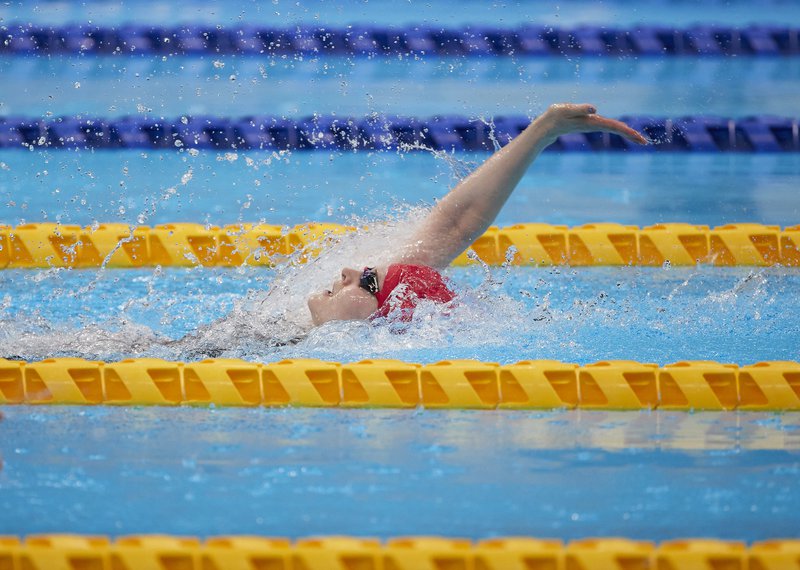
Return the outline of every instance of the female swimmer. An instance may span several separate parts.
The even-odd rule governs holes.
[[[599,116],[591,105],[553,105],[528,126],[520,135],[499,151],[453,189],[424,217],[405,245],[388,257],[391,263],[367,269],[344,268],[330,289],[311,296],[307,302],[315,326],[334,320],[366,319],[387,316],[391,319],[409,320],[418,300],[424,299],[438,303],[447,303],[455,297],[438,270],[445,268],[491,224],[527,169],[542,150],[555,141],[559,135],[576,132],[604,131],[618,134],[636,143],[643,144],[647,142],[641,135],[620,122]],[[150,350],[163,348],[173,352],[157,355],[187,359],[221,356],[234,348],[239,353],[255,341],[256,350],[293,344],[302,339],[306,331],[306,321],[287,320],[283,313],[262,315],[246,306],[175,341],[128,331],[88,333],[76,336],[74,350],[86,355],[86,338],[93,338],[96,346],[117,352],[140,354]],[[56,350],[69,350],[62,335],[41,338],[41,353],[47,355]],[[30,359],[32,347],[30,338],[22,338],[20,352]],[[14,349],[6,348],[6,354],[15,354]]]
[[[330,289],[312,295],[307,302],[314,325],[320,325],[331,320],[357,320],[391,316],[408,321],[417,301],[424,299],[440,303],[450,302],[455,297],[438,271],[449,264],[490,226],[525,172],[543,149],[555,142],[558,136],[571,133],[600,131],[614,133],[638,144],[647,144],[647,140],[639,133],[618,121],[597,115],[592,105],[555,104],[536,119],[516,138],[489,158],[481,166],[449,192],[422,221],[408,242],[399,249],[392,263],[385,266],[367,267],[362,270],[345,267]]]

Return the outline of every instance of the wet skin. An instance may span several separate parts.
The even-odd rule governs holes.
[[[351,268],[343,268],[340,277],[333,282],[331,289],[327,289],[310,296],[307,302],[314,325],[319,325],[331,320],[366,320],[378,309],[378,303],[376,297],[358,285],[363,270]],[[379,290],[382,285],[386,271],[384,267],[376,267]]]

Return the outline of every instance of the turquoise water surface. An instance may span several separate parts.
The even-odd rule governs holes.
[[[129,115],[174,116],[208,114],[227,116],[272,115],[295,117],[322,114],[365,116],[375,112],[422,116],[456,114],[489,118],[505,114],[538,115],[553,101],[586,101],[594,103],[602,113],[612,116],[637,114],[675,117],[693,114],[712,114],[737,118],[760,113],[797,117],[796,95],[800,86],[800,59],[744,57],[705,58],[687,57],[654,58],[538,57],[506,58],[361,58],[330,56],[248,57],[226,55],[186,57],[54,56],[43,58],[19,57],[0,59],[0,73],[17,84],[0,97],[0,115],[26,115],[30,116],[75,115],[114,117]]]
[[[390,324],[334,323],[313,330],[303,324],[308,318],[305,295],[328,286],[335,276],[321,283],[313,268],[294,269],[194,270],[39,271],[1,271],[0,340],[2,355],[36,360],[58,355],[111,360],[146,355],[181,360],[195,360],[211,356],[231,356],[266,362],[299,357],[348,362],[369,358],[395,358],[418,362],[434,362],[442,359],[469,358],[506,363],[538,358],[584,363],[607,359],[630,359],[664,364],[685,359],[714,360],[744,364],[765,360],[800,360],[800,326],[796,317],[800,310],[800,274],[797,270],[737,268],[571,268],[452,269],[447,272],[463,301],[446,314],[421,311],[414,325],[398,335]],[[180,345],[168,343],[190,334]],[[288,283],[294,294],[281,290]]]
[[[733,25],[756,23],[777,24],[800,19],[800,7],[788,0],[760,0],[754,10],[753,3],[746,0],[714,0],[700,4],[684,0],[656,0],[644,3],[627,0],[578,0],[567,3],[552,1],[531,3],[518,0],[500,3],[470,0],[459,2],[456,10],[451,2],[410,2],[399,4],[390,0],[342,0],[335,2],[320,0],[273,0],[267,4],[253,0],[236,0],[222,3],[206,0],[192,2],[190,6],[179,6],[163,0],[131,0],[124,2],[92,0],[78,4],[59,0],[49,0],[38,4],[10,3],[0,9],[0,16],[7,20],[20,20],[53,24],[90,19],[110,25],[117,25],[133,21],[158,25],[202,22],[216,24],[240,24],[244,20],[249,23],[265,25],[284,25],[300,22],[320,22],[329,25],[342,25],[367,22],[380,25],[399,25],[424,22],[449,26],[463,25],[477,22],[499,26],[512,26],[535,21],[552,25],[572,25],[586,23],[613,25],[629,25],[637,23],[656,23],[666,25],[688,25],[698,22],[710,22]]]
[[[796,483],[799,472],[800,423],[796,414],[728,413],[696,414],[661,412],[520,412],[389,410],[236,409],[59,407],[51,408],[6,408],[7,420],[0,425],[0,452],[6,464],[0,475],[0,534],[65,531],[116,535],[165,532],[182,535],[249,534],[292,537],[327,534],[387,537],[428,534],[474,538],[523,535],[568,539],[591,536],[617,536],[653,540],[698,536],[750,541],[795,535],[800,523],[800,492]]]
[[[663,412],[354,410],[0,406],[0,534],[64,532],[122,535],[131,533],[390,536],[427,534],[479,538],[501,535],[555,537],[622,536],[656,541],[693,535],[750,541],[800,535],[800,416],[796,413],[685,413]],[[288,226],[309,221],[368,224],[371,232],[349,235],[314,263],[271,268],[96,270],[0,270],[0,356],[36,360],[60,355],[109,360],[147,355],[186,361],[225,355],[267,362],[296,356],[343,361],[382,357],[424,362],[465,357],[505,363],[542,357],[584,363],[605,359],[632,359],[663,364],[689,358],[746,364],[762,360],[800,360],[800,272],[790,268],[513,268],[472,266],[447,270],[461,300],[445,314],[422,305],[410,327],[346,321],[313,329],[304,303],[309,292],[329,287],[342,267],[384,262],[427,208],[488,155],[484,154],[341,152],[79,151],[2,149],[0,153],[0,225],[50,221],[73,224],[197,222],[209,225],[260,221]],[[0,56],[0,116],[163,116],[264,114],[298,118],[317,113],[364,116],[373,113],[412,115],[460,114],[488,119],[505,114],[535,115],[559,99],[590,101],[610,116],[711,114],[731,117],[764,114],[798,117],[799,58],[433,58],[423,59],[74,56]],[[542,222],[572,225],[608,221],[642,226],[659,222],[799,224],[799,154],[545,153],[523,180],[496,223]],[[554,26],[718,23],[736,26],[800,22],[800,4],[781,0],[692,2],[680,1],[470,2],[193,2],[189,6],[160,0],[77,3],[54,1],[0,5],[0,22],[91,25],[208,23],[223,25],[346,25],[351,23],[515,26],[534,21]]]
[[[75,224],[118,221],[133,224],[154,224],[181,221],[215,224],[255,221],[291,225],[310,221],[348,223],[398,218],[407,206],[432,203],[446,193],[463,175],[489,156],[484,153],[433,156],[429,153],[360,152],[295,152],[290,154],[145,151],[52,151],[0,150],[0,223],[15,225],[25,222],[52,221]],[[573,225],[609,221],[642,226],[663,222],[684,222],[711,225],[749,221],[787,226],[800,222],[800,203],[797,199],[797,181],[800,176],[800,154],[706,154],[544,153],[526,175],[495,222],[500,225],[535,222]]]

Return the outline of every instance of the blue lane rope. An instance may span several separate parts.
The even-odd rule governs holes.
[[[493,150],[496,144],[503,145],[516,136],[530,123],[530,118],[523,116],[501,116],[490,121],[460,116],[436,116],[425,119],[395,116],[374,116],[359,118],[320,116],[297,119],[269,116],[252,116],[236,118],[197,116],[169,119],[137,116],[114,119],[67,117],[44,120],[38,118],[0,117],[0,148],[129,149],[176,149],[186,148],[232,150],[311,150],[318,149],[365,150],[426,149],[468,151]],[[798,119],[769,116],[757,116],[737,120],[706,116],[692,116],[675,119],[635,116],[620,118],[656,143],[644,147],[630,143],[616,135],[597,133],[564,135],[550,148],[562,151],[589,151],[596,150],[644,152],[660,151],[703,152],[737,151],[742,152],[800,152],[800,131]]]
[[[287,54],[358,55],[469,56],[628,55],[704,55],[713,56],[736,55],[800,55],[800,27],[755,25],[739,28],[716,25],[698,25],[682,29],[652,25],[623,28],[596,26],[582,26],[571,28],[530,25],[514,28],[475,27],[447,28],[420,26],[403,29],[375,26],[318,27],[301,25],[284,28],[245,26],[241,28],[220,28],[209,25],[185,25],[177,27],[146,26],[133,24],[106,28],[87,24],[73,25],[60,28],[17,23],[0,26],[0,54],[62,53],[191,55],[204,54],[283,55]]]

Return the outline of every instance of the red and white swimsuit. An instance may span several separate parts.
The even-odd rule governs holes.
[[[378,303],[378,309],[373,317],[385,317],[399,308],[401,321],[409,321],[419,300],[431,300],[438,303],[446,303],[452,301],[456,295],[451,291],[442,275],[435,269],[427,266],[417,265],[393,264],[388,267],[383,285],[376,295]]]

